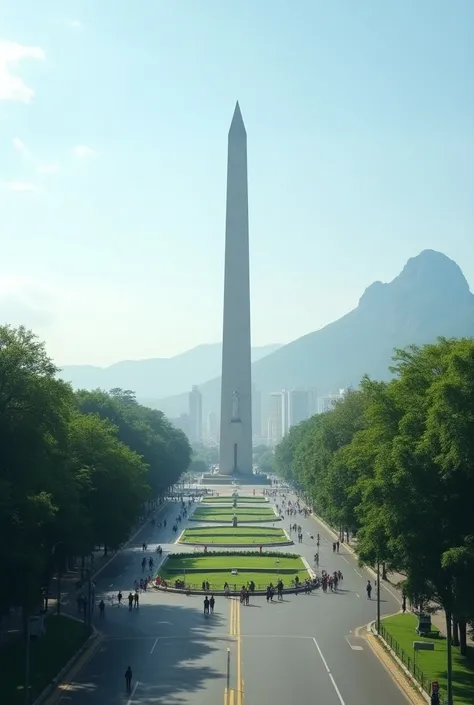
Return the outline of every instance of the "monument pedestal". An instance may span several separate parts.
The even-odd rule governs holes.
[[[235,483],[238,485],[261,485],[270,486],[271,482],[266,475],[261,475],[242,473],[234,473],[227,475],[204,473],[201,479],[201,484],[210,486],[215,485],[231,485]]]

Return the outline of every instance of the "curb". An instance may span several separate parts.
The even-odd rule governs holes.
[[[162,593],[180,594],[189,595],[203,595],[201,596],[212,594],[216,596],[226,596],[224,590],[215,590],[209,589],[209,591],[204,591],[200,589],[180,589],[168,587],[169,588],[163,588],[159,586],[153,586],[153,589]],[[304,593],[304,587],[297,589],[293,587],[291,588],[283,588],[283,594],[287,594]],[[251,596],[266,596],[266,590],[256,590],[249,595]],[[229,596],[235,597],[240,595],[240,590],[230,590]],[[319,590],[319,588],[313,588],[313,591]]]
[[[59,672],[52,681],[33,702],[33,705],[41,705],[53,692],[60,684],[66,675],[80,658],[96,644],[101,635],[96,628],[92,625],[92,633],[84,643]],[[63,615],[74,620],[75,618],[68,615]]]
[[[427,703],[431,702],[430,696],[426,693],[418,682],[390,647],[383,637],[378,634],[375,624],[376,624],[375,620],[368,625],[368,630],[383,647],[402,672],[409,685],[415,688],[420,695]],[[393,614],[388,616],[394,616]]]
[[[262,519],[258,520],[254,519],[246,521],[240,520],[238,522],[238,526],[243,524],[247,525],[263,523],[273,523],[277,521],[282,521],[280,517],[275,516],[275,518]],[[214,524],[218,524],[223,526],[227,526],[231,524],[233,520],[229,520],[229,522],[222,522],[222,520],[216,520],[195,518],[189,517],[189,521],[199,522],[203,523]]]

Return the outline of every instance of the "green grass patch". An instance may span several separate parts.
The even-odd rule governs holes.
[[[192,521],[231,522],[234,516],[237,516],[238,522],[271,522],[279,520],[272,508],[250,507],[242,507],[235,509],[232,507],[214,507],[198,506],[189,519]]]
[[[432,641],[435,645],[434,651],[418,651],[416,657],[417,667],[423,672],[426,679],[439,681],[441,691],[445,696],[447,689],[446,673],[447,663],[447,644],[445,638],[425,638],[418,636],[415,630],[419,620],[414,614],[402,614],[383,619],[382,623],[385,629],[412,660],[414,655],[413,648],[413,641]],[[472,705],[474,689],[474,647],[468,647],[468,657],[460,656],[459,648],[453,647],[452,651],[453,657],[453,692],[455,705]]]
[[[234,500],[234,496],[222,495],[224,496],[207,497],[203,498],[203,504],[231,504]],[[264,503],[268,503],[268,499],[263,496],[251,496],[239,495],[237,498],[237,504],[245,504]]]
[[[243,526],[234,528],[229,526],[223,527],[212,527],[190,528],[185,530],[179,542],[184,543],[210,545],[217,544],[221,545],[230,544],[236,544],[254,546],[283,543],[288,543],[288,538],[282,529],[271,527],[266,528],[250,526]]]
[[[33,703],[40,694],[52,681],[83,644],[90,634],[82,623],[62,616],[49,616],[46,620],[46,633],[42,638],[31,639],[30,650],[30,702]],[[25,640],[20,637],[15,637],[6,641],[0,648],[0,677],[2,697],[2,701],[9,705],[24,705],[25,699],[24,685],[25,673]]]
[[[188,586],[200,588],[203,581],[209,581],[211,589],[222,590],[225,582],[240,587],[253,579],[258,589],[263,589],[270,582],[276,583],[280,576],[286,586],[290,586],[292,580],[297,576],[303,581],[308,577],[308,573],[300,556],[289,554],[272,556],[251,552],[245,554],[229,552],[196,557],[190,554],[172,555],[159,572],[159,576],[173,584],[176,579],[184,580]],[[237,575],[231,574],[233,569],[238,571]]]

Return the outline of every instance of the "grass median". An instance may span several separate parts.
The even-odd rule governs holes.
[[[446,639],[441,637],[436,638],[425,638],[418,636],[415,630],[419,619],[413,614],[401,614],[383,619],[382,626],[412,660],[414,655],[413,646],[413,641],[427,641],[435,643],[434,651],[418,651],[416,657],[416,665],[423,672],[425,677],[432,681],[439,681],[441,691],[445,694],[447,690],[446,672],[447,662],[447,646]],[[453,692],[455,705],[472,705],[474,689],[474,647],[470,646],[466,657],[461,656],[458,647],[453,647]]]
[[[237,504],[263,504],[268,503],[268,499],[263,496],[252,496],[238,495],[237,500]],[[234,500],[234,496],[225,495],[220,496],[206,497],[202,500],[204,504],[232,504]]]
[[[239,523],[244,522],[272,522],[280,520],[273,509],[261,507],[242,507],[238,508],[219,506],[214,507],[208,506],[198,506],[190,518],[191,521],[214,522],[231,522],[235,514]]]
[[[282,529],[271,527],[257,527],[251,526],[231,527],[212,526],[208,527],[190,528],[185,530],[179,542],[185,544],[218,545],[224,546],[233,544],[243,546],[259,546],[284,544],[288,544],[288,537]]]
[[[44,636],[36,639],[32,638],[30,644],[30,702],[33,703],[40,694],[53,680],[84,643],[91,633],[86,629],[83,623],[61,616],[50,616],[45,619],[46,632]],[[0,647],[0,663],[1,701],[7,705],[24,705],[25,699],[25,639],[16,636],[11,639],[7,639]]]
[[[170,557],[159,572],[160,577],[169,582],[172,587],[175,580],[182,580],[189,586],[200,588],[203,581],[209,581],[211,590],[222,590],[226,582],[238,588],[253,580],[258,589],[263,589],[271,582],[275,585],[280,576],[285,586],[289,586],[296,576],[303,582],[309,575],[300,556],[268,556],[255,553],[222,553],[221,555],[193,556],[189,554],[175,555]],[[237,574],[232,574],[233,570],[237,570]]]

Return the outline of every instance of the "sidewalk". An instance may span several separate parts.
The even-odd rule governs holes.
[[[68,571],[61,576],[61,614],[77,618],[76,586],[81,577],[81,561],[79,560],[74,570]],[[102,549],[95,550],[92,555],[94,556],[92,580],[94,580],[105,566],[121,551],[125,549],[140,533],[150,523],[148,518],[138,524],[127,541],[116,551],[109,551],[105,556]],[[18,638],[23,633],[23,622],[21,609],[12,609],[10,613],[4,616],[0,623],[0,646],[12,639]],[[52,578],[49,588],[49,593],[47,603],[47,614],[55,614],[57,610],[57,574]],[[171,502],[165,502],[154,511],[157,517]]]

